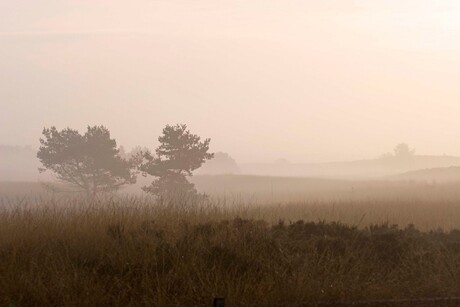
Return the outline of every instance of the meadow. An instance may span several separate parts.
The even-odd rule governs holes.
[[[9,306],[173,306],[210,305],[213,297],[225,297],[229,306],[284,306],[290,303],[328,301],[335,305],[349,301],[459,296],[460,290],[460,193],[455,183],[445,184],[402,182],[359,182],[257,177],[236,178],[232,176],[195,178],[195,183],[204,190],[214,192],[207,201],[195,202],[186,199],[160,202],[144,195],[121,194],[104,196],[90,201],[76,195],[52,194],[32,184],[0,184],[0,305]],[[291,195],[283,200],[286,190]]]

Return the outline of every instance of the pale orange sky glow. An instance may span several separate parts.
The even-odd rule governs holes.
[[[392,149],[395,144],[406,141],[420,153],[460,155],[460,2],[449,0],[428,1],[364,0],[357,1],[345,0],[310,1],[292,0],[180,0],[154,1],[0,0],[0,144],[37,146],[42,127],[49,126],[82,128],[87,125],[102,124],[107,126],[119,143],[129,148],[138,145],[154,147],[156,138],[166,123],[187,123],[192,131],[212,139],[212,150],[227,152],[239,162],[269,162],[279,158],[300,162],[308,162],[373,158]]]

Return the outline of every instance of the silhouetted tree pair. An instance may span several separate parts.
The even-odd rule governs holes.
[[[186,178],[192,176],[192,171],[198,168],[208,159],[212,158],[214,154],[208,153],[210,139],[201,140],[199,136],[193,134],[188,130],[186,125],[167,126],[163,130],[163,135],[159,137],[160,146],[156,150],[154,154],[147,150],[139,150],[135,153],[128,155],[118,148],[115,140],[111,138],[108,129],[102,126],[87,127],[87,131],[82,135],[78,131],[69,128],[59,131],[54,127],[43,130],[43,136],[40,140],[41,145],[37,155],[43,165],[42,172],[48,170],[55,174],[58,179],[74,186],[77,190],[84,191],[88,196],[94,197],[97,193],[114,191],[125,185],[135,183],[139,172],[156,177],[150,186],[144,187],[143,190],[159,197],[193,197],[198,195],[194,185]]]

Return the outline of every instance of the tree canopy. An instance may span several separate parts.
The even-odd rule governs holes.
[[[55,174],[58,179],[73,186],[78,190],[83,191],[89,196],[94,196],[100,192],[108,192],[116,190],[125,185],[135,183],[136,179],[135,163],[134,159],[129,160],[121,158],[115,139],[111,139],[109,130],[103,126],[99,126],[87,127],[87,131],[82,135],[76,130],[69,128],[58,131],[55,126],[43,129],[43,136],[40,140],[41,145],[37,155],[43,166],[40,171],[50,171]]]
[[[411,149],[407,143],[399,143],[394,149],[394,156],[398,158],[406,158],[411,157],[415,155],[415,149]]]
[[[213,157],[213,153],[208,153],[209,147],[210,139],[201,140],[199,136],[191,133],[185,124],[179,124],[174,126],[168,125],[163,129],[163,134],[159,138],[160,145],[156,150],[154,155],[148,151],[143,154],[144,162],[140,167],[141,171],[152,176],[157,177],[150,186],[144,187],[144,191],[148,192],[161,197],[184,196],[190,196],[198,194],[193,184],[188,181],[186,178],[192,176],[192,172],[197,169],[207,160]]]

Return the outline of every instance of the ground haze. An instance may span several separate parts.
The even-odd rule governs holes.
[[[421,306],[460,305],[460,1],[453,0],[119,0],[0,0],[0,306],[207,306],[221,296],[229,306]]]

